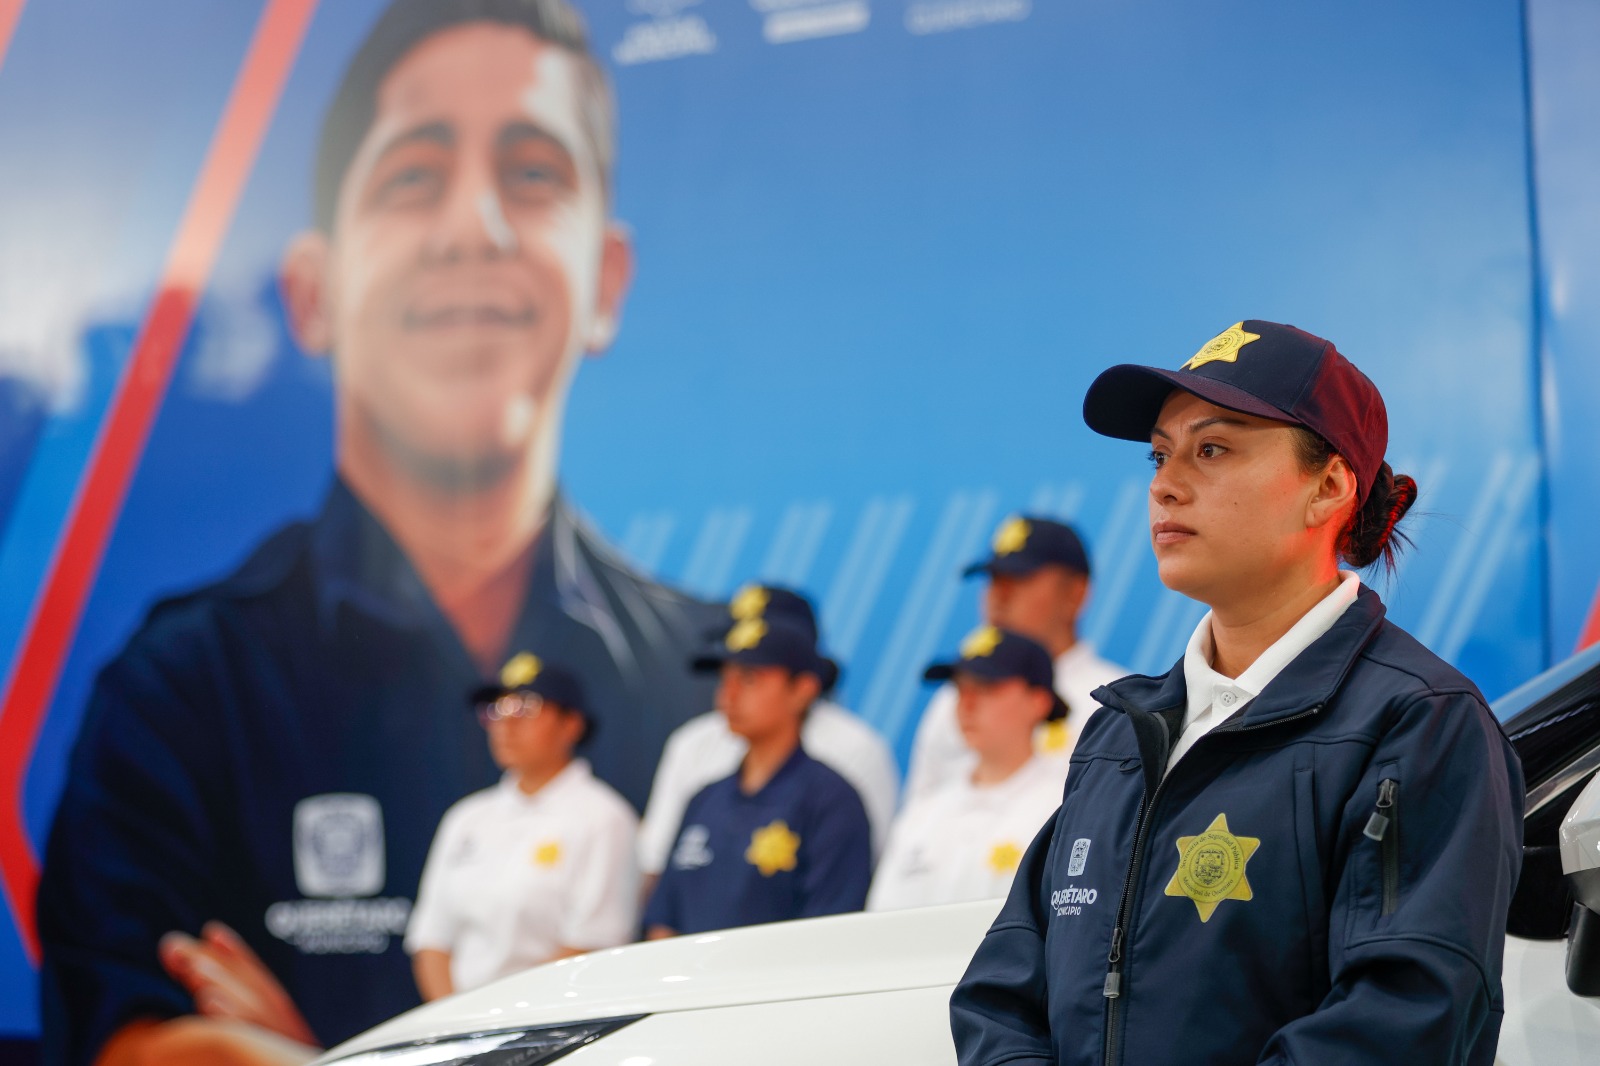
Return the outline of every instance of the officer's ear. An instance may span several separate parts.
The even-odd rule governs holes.
[[[323,356],[331,350],[333,342],[333,322],[330,274],[331,247],[326,235],[318,230],[308,230],[297,235],[287,247],[280,265],[279,286],[289,325],[298,346],[308,355]]]
[[[586,351],[592,355],[599,355],[612,343],[619,327],[623,304],[633,276],[634,255],[630,230],[620,222],[610,221],[603,238],[594,308],[585,339]]]
[[[803,695],[804,699],[803,706],[808,708],[821,696],[821,682],[818,676],[810,672],[794,674],[794,684],[799,694]]]

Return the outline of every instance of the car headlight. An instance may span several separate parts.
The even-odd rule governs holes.
[[[643,1017],[634,1016],[543,1027],[472,1033],[434,1040],[413,1042],[362,1052],[330,1061],[326,1066],[541,1066]]]

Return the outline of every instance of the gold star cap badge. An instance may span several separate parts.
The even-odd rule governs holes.
[[[1252,333],[1244,330],[1242,321],[1235,324],[1212,339],[1184,364],[1181,369],[1191,371],[1212,362],[1236,363],[1240,351],[1244,346],[1260,339],[1260,334]]]
[[[538,657],[528,652],[521,652],[514,656],[504,664],[499,675],[502,686],[509,689],[519,688],[532,682],[542,670],[542,663]]]
[[[1225,814],[1219,814],[1203,833],[1195,836],[1179,837],[1176,843],[1180,858],[1177,870],[1165,889],[1165,895],[1188,897],[1195,903],[1202,923],[1207,922],[1219,904],[1225,900],[1250,901],[1254,894],[1245,875],[1245,865],[1260,846],[1260,839],[1236,836],[1229,829]]]
[[[1030,523],[1022,517],[1012,515],[997,530],[992,542],[992,550],[996,556],[1006,556],[1022,550],[1025,546],[1032,531]]]
[[[797,854],[802,840],[781,820],[776,820],[754,832],[745,855],[746,861],[757,868],[763,877],[770,877],[779,872],[793,871],[797,865]]]
[[[763,616],[771,599],[769,591],[762,586],[753,584],[742,587],[730,602],[729,609],[730,614],[734,619],[742,621]]]
[[[731,628],[725,639],[725,645],[728,651],[733,652],[748,650],[757,647],[768,632],[767,623],[759,618],[749,618],[740,621]]]
[[[992,625],[983,625],[971,632],[963,641],[960,647],[960,654],[963,659],[972,659],[985,657],[992,654],[1003,638],[1001,632]]]

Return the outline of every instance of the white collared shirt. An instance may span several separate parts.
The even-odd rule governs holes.
[[[451,979],[458,992],[550,960],[561,948],[596,949],[618,946],[634,939],[639,891],[633,848],[637,819],[627,801],[593,775],[586,760],[576,759],[531,796],[519,790],[515,774],[507,774],[498,785],[473,794],[453,805],[441,822],[427,859],[405,939],[407,953],[428,949],[449,952]]]
[[[953,782],[967,780],[977,764],[977,758],[962,738],[956,718],[956,691],[953,684],[942,684],[930,699],[915,734],[906,780],[905,797],[907,804]],[[1128,670],[1098,657],[1092,645],[1081,641],[1054,659],[1054,688],[1071,710],[1066,722],[1044,724],[1036,735],[1036,752],[1055,765],[1059,783],[1065,779],[1067,766],[1079,733],[1098,706],[1089,694],[1097,688],[1128,674]]]
[[[1025,850],[1062,801],[1063,782],[1059,761],[1035,755],[1003,782],[976,786],[967,775],[929,794],[910,800],[895,822],[867,899],[867,910],[886,910],[1005,897]]]
[[[1183,662],[1187,693],[1187,702],[1182,731],[1167,760],[1167,771],[1207,732],[1240,711],[1272,681],[1292,661],[1329,630],[1358,596],[1360,582],[1357,574],[1343,570],[1337,587],[1302,616],[1287,632],[1265,650],[1238,678],[1227,678],[1210,666],[1215,653],[1211,629],[1212,613],[1208,611],[1197,626],[1188,643]]]
[[[731,732],[723,715],[714,711],[689,720],[669,735],[654,779],[639,834],[637,854],[640,867],[646,874],[658,874],[664,869],[689,801],[705,786],[731,775],[739,766],[748,747],[745,741]],[[804,718],[801,741],[808,754],[844,777],[860,796],[871,824],[874,855],[881,851],[896,807],[899,785],[897,765],[885,741],[867,722],[830,700],[818,700]]]

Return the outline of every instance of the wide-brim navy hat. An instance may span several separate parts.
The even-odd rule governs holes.
[[[1053,702],[1046,721],[1056,721],[1066,717],[1069,709],[1054,688],[1054,664],[1047,650],[1035,641],[1014,632],[985,624],[964,638],[958,659],[932,663],[924,670],[924,679],[931,681],[946,681],[961,673],[991,680],[1020,679],[1028,686],[1042,689],[1050,693]]]
[[[1304,426],[1328,442],[1350,465],[1357,478],[1359,499],[1363,502],[1376,479],[1387,448],[1388,423],[1385,405],[1376,386],[1328,341],[1292,326],[1258,320],[1243,320],[1212,339],[1176,371],[1131,363],[1114,366],[1097,376],[1085,396],[1082,415],[1090,429],[1110,437],[1148,443],[1163,404],[1175,388],[1230,410]]]
[[[803,628],[782,619],[748,618],[735,623],[721,641],[691,660],[690,667],[696,672],[715,672],[728,662],[749,666],[770,666],[781,667],[793,673],[811,673],[822,682],[837,675],[837,667],[817,649],[815,637]]]
[[[576,676],[561,667],[549,664],[530,652],[523,651],[512,656],[502,668],[496,681],[477,688],[469,696],[469,705],[475,708],[509,695],[525,694],[537,696],[564,709],[581,715],[593,725],[582,684]]]
[[[1089,556],[1080,536],[1071,526],[1046,518],[1030,515],[1011,515],[1002,522],[992,538],[990,556],[966,566],[962,576],[969,577],[981,572],[996,575],[1024,576],[1047,565],[1059,565],[1087,576],[1090,572]]]

